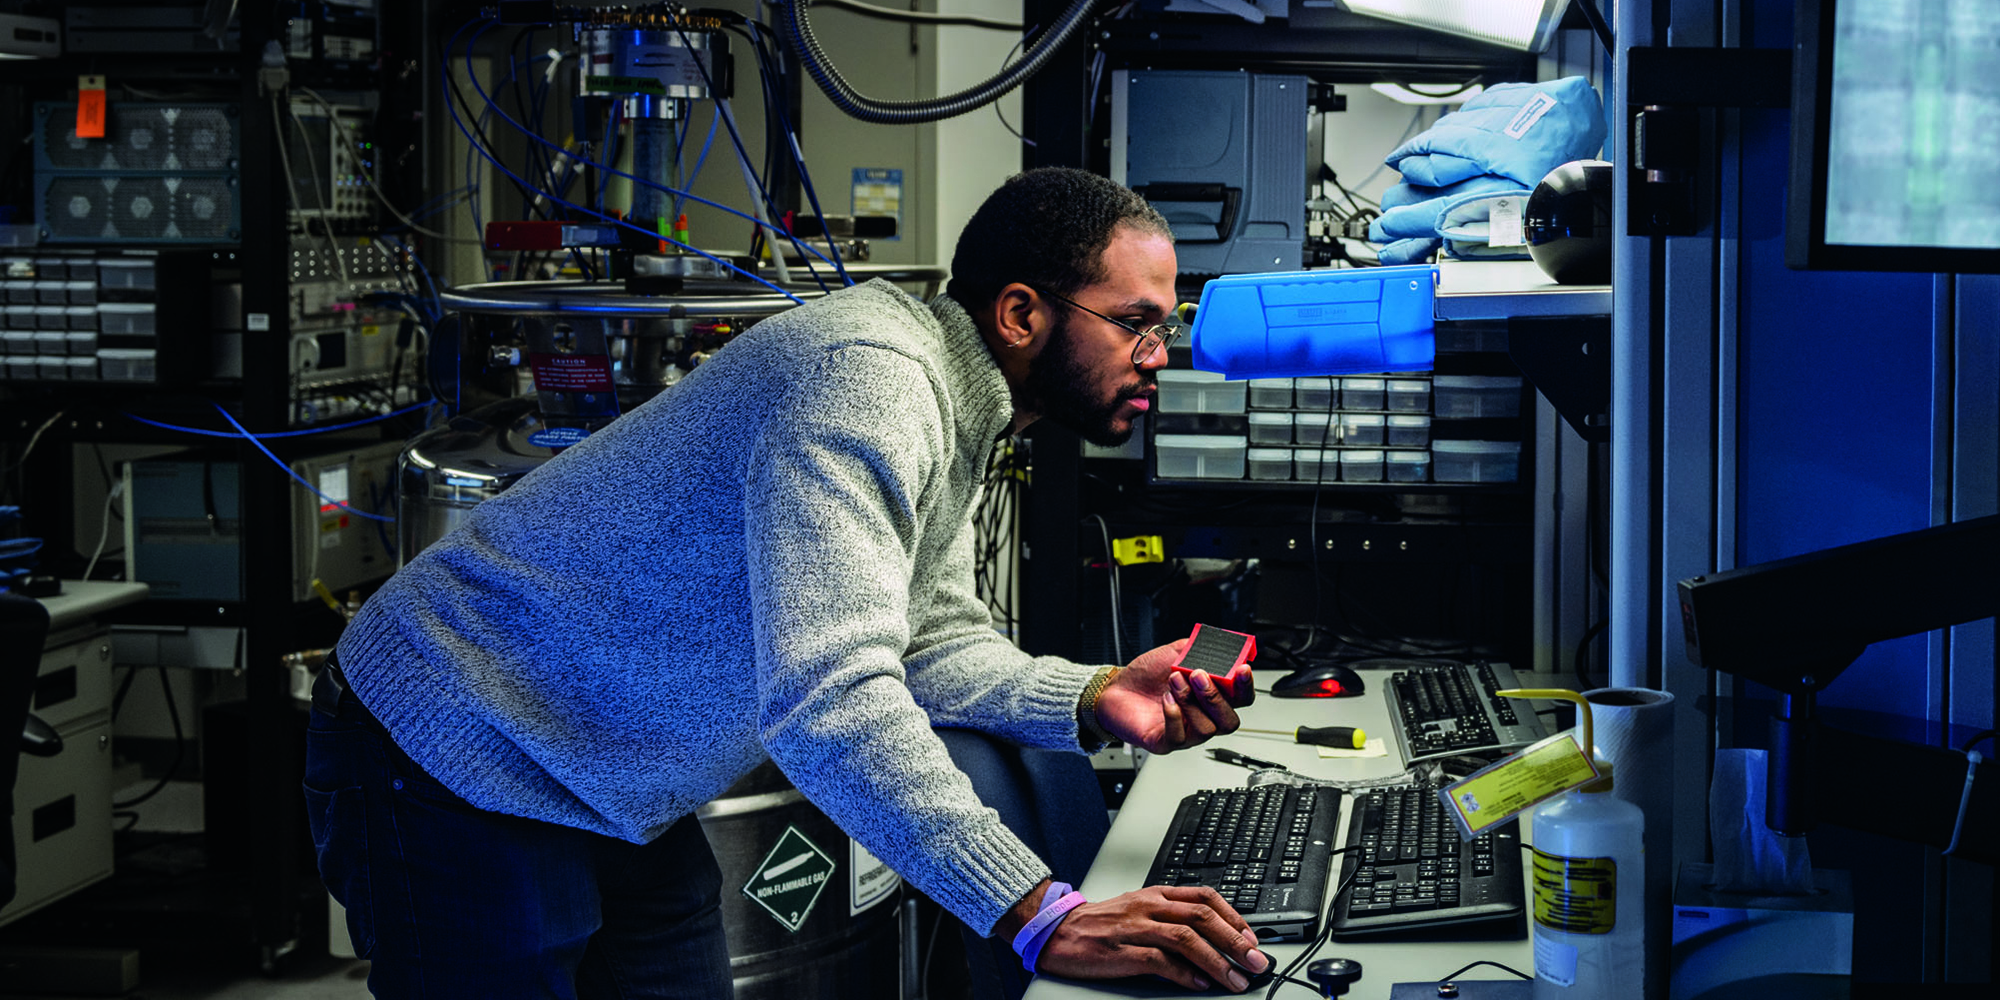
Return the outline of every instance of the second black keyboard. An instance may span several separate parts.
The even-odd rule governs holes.
[[[1275,784],[1255,787],[1210,790],[1193,793],[1182,800],[1145,881],[1146,885],[1203,885],[1214,889],[1244,917],[1261,941],[1304,941],[1316,935],[1325,894],[1341,793],[1334,788]]]
[[[1340,941],[1401,934],[1420,934],[1443,928],[1505,932],[1509,926],[1524,927],[1525,898],[1518,824],[1512,821],[1470,841],[1461,841],[1456,825],[1445,814],[1435,786],[1407,785],[1354,792],[1341,880],[1348,887],[1333,904],[1333,937]]]
[[[1526,704],[1498,696],[1497,691],[1520,686],[1513,671],[1505,663],[1409,662],[1390,676],[1387,692],[1394,735],[1406,763],[1456,755],[1507,752],[1535,742],[1550,734]]]

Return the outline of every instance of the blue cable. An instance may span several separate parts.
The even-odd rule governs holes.
[[[707,199],[689,192],[681,191],[635,175],[618,170],[612,166],[585,160],[586,164],[596,167],[608,174],[618,176],[668,194],[681,195],[688,199],[720,210],[761,226],[766,225],[754,217],[725,205]],[[487,113],[494,115],[513,127],[524,136],[545,147],[557,148],[554,143],[529,130],[506,114],[479,85],[475,76],[471,81],[473,88],[487,104],[488,110],[482,113],[482,121]],[[631,225],[627,224],[627,228],[643,233],[656,240],[663,240],[702,255],[711,259],[715,258],[696,248]],[[479,149],[481,155],[498,168],[524,185],[529,183],[501,164],[487,150]],[[482,35],[498,22],[488,18],[469,43],[466,57],[469,64],[471,49]],[[794,236],[793,241],[803,250],[828,263],[834,263],[808,245],[801,243]],[[447,52],[455,51],[458,36],[474,23],[469,21],[452,36]],[[724,263],[733,270],[759,281],[776,290],[783,291],[770,283]],[[448,105],[455,121],[462,133],[466,132],[465,127],[456,114],[456,110]],[[582,211],[591,211],[579,206],[569,205]],[[467,133],[468,140],[473,138]],[[472,145],[478,146],[475,140]],[[545,191],[538,192],[547,195]]]
[[[545,151],[531,147],[527,152],[527,167],[533,173],[548,178],[551,184],[555,183],[556,162]],[[525,116],[538,133],[541,128],[540,111],[534,79],[531,74],[528,78],[528,105],[523,108]],[[495,92],[518,79],[524,66],[515,54],[515,45],[510,45],[508,51],[509,59],[507,76],[494,85]],[[547,57],[536,58],[532,54],[533,39],[538,30],[531,28],[517,39],[516,46],[521,41],[528,42],[529,56],[524,67],[531,71],[536,61],[545,61]],[[533,213],[533,203],[524,196],[523,215]]]
[[[477,195],[481,190],[474,173],[472,152],[469,148],[466,156],[465,171],[468,189],[472,192],[469,209],[475,232],[483,234],[483,224],[478,210]],[[468,58],[468,79],[477,88],[476,74],[472,73]],[[482,130],[490,114],[482,115],[479,123]],[[448,86],[449,62],[447,58],[444,72]],[[510,75],[503,83],[513,80],[512,67],[510,58]],[[446,93],[447,101],[451,94]]]
[[[684,189],[690,186],[685,178],[685,164],[684,153],[688,136],[691,131],[692,99],[678,101],[680,113],[675,131],[675,151],[673,168],[673,182],[674,186]],[[679,213],[680,201],[677,197],[674,210],[676,217]]]
[[[726,268],[767,287],[798,304],[804,304],[804,300],[774,283],[742,269],[703,250],[644,229],[617,218],[601,214],[562,199],[549,196],[557,203],[598,217],[603,220],[639,233],[650,239],[668,242],[715,262]],[[509,169],[479,144],[457,114],[456,109],[448,103],[447,106],[455,125],[468,140],[469,145],[497,169],[524,185],[529,186],[527,181]],[[643,183],[652,183],[600,164],[592,164],[607,172]],[[468,23],[452,36],[447,52],[455,49],[457,39],[472,22]],[[518,129],[522,127],[496,108],[495,113]],[[547,145],[547,141],[522,129],[523,134]],[[696,200],[713,205],[713,203],[689,194]],[[724,206],[715,206],[731,212],[735,211]],[[486,97],[491,107],[490,98],[481,91],[482,97]],[[494,22],[489,20],[487,24],[489,28]],[[473,86],[478,89],[476,79]],[[476,43],[478,34],[472,40]],[[548,192],[538,192],[546,196]]]
[[[758,178],[750,195],[762,202],[770,222],[765,223],[750,219],[761,228],[777,232],[780,214],[763,179]],[[755,175],[750,172],[747,152],[731,115],[725,112],[722,103],[719,99],[716,103],[717,112],[721,117],[746,171],[746,179]],[[786,229],[783,234],[800,251],[800,256],[813,280],[826,290],[825,283],[807,257],[808,245]],[[706,67],[698,58],[693,60],[705,86],[714,94],[716,89]],[[694,47],[684,30],[676,28],[676,32],[686,50],[692,52]],[[830,261],[815,251],[811,251],[813,256],[819,256],[821,260],[833,264],[844,280],[846,274],[837,260]],[[771,104],[768,87],[765,91],[767,105]],[[773,254],[783,253],[778,248],[772,247]],[[846,284],[853,285],[852,281],[847,279]]]
[[[615,143],[617,132],[618,108],[615,102],[607,108],[605,138],[598,154],[608,162],[616,163]],[[605,209],[604,201],[608,192],[608,176],[598,184],[596,211],[601,215]]]
[[[395,518],[386,518],[354,508],[347,502],[334,500],[295,472],[267,448],[256,436],[251,434],[218,402],[211,401],[215,409],[239,432],[239,436],[248,440],[290,477],[304,486],[323,501],[354,515],[378,521],[394,522]]]
[[[467,186],[471,191],[468,201],[468,207],[475,233],[484,233],[478,205],[480,190],[474,170],[473,150],[469,148],[466,154],[464,170]]]
[[[820,220],[822,230],[831,250],[834,242],[826,216],[821,207],[801,152],[796,145],[796,134],[788,119],[782,101],[775,100],[763,70],[761,55],[759,60],[760,80],[766,93],[767,105],[776,115],[809,202]],[[843,282],[851,287],[855,283],[845,270],[840,254],[835,252],[833,262]],[[762,27],[752,20],[745,23]]]
[[[386,554],[392,559],[397,556],[397,546],[384,525],[390,521],[377,521],[376,528],[378,539],[384,547]],[[384,504],[384,491],[379,491],[372,478],[369,482],[371,510],[379,511]],[[385,499],[392,500],[397,499],[395,491],[389,490]]]
[[[431,405],[431,401],[425,401],[382,415],[348,423],[295,431],[248,434],[233,419],[229,422],[236,427],[237,431],[218,431],[174,425],[142,417],[127,411],[122,411],[122,415],[137,422],[161,429],[201,436],[228,438],[275,439],[307,436],[365,426],[418,410]]]
[[[431,295],[430,304],[432,308],[425,313],[433,323],[442,316],[443,312],[438,288],[430,273],[413,247],[405,240],[394,234],[384,234],[384,238],[395,240],[409,256],[412,263],[416,265],[426,284],[430,285]]]
[[[462,197],[468,189],[463,186],[434,197],[423,202],[409,213],[413,218],[420,217],[417,213],[426,211],[434,213],[441,210],[449,205],[441,205],[449,200],[455,200]]]
[[[440,196],[450,199],[442,202],[436,199],[410,214],[410,221],[414,223],[447,211],[468,200],[472,195],[464,188],[460,188],[446,196]],[[404,226],[395,228],[409,229],[411,227]]]
[[[712,146],[721,117],[719,105],[711,119],[711,124],[693,170],[683,183],[686,189],[691,189],[701,172],[707,156]],[[683,202],[686,196],[684,191],[676,195],[675,210],[677,218],[681,213]]]
[[[771,218],[771,223],[758,223],[760,231],[765,228],[776,230],[779,217],[775,204],[771,201],[763,181],[747,169],[748,161],[747,153],[742,145],[732,116],[719,100],[717,110],[735,145],[741,162],[745,165],[746,187],[754,180],[753,196],[761,198]],[[822,290],[826,290],[825,282],[805,255],[806,245],[787,229],[783,234],[794,246],[800,248],[800,256],[809,274]],[[774,255],[784,252],[773,243],[771,250]],[[824,261],[825,257],[815,253]]]

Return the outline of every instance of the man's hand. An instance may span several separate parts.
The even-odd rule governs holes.
[[[1140,654],[1107,685],[1099,697],[1096,712],[1099,725],[1118,739],[1152,753],[1164,753],[1200,744],[1215,735],[1235,731],[1241,723],[1213,678],[1200,669],[1183,676],[1170,669],[1188,646],[1188,638]],[[1233,683],[1250,685],[1250,667],[1241,664],[1230,673]]]
[[[1218,982],[1239,993],[1250,985],[1245,974],[1230,963],[1230,957],[1256,974],[1269,968],[1270,959],[1257,949],[1256,937],[1242,917],[1211,888],[1153,886],[1100,902],[1080,904],[1065,917],[1039,955],[1038,972],[1078,978],[1100,979],[1152,974],[1196,991]]]

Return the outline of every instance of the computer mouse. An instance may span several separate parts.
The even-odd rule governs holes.
[[[1273,696],[1282,698],[1333,697],[1359,696],[1365,692],[1365,686],[1360,675],[1350,668],[1337,664],[1322,664],[1302,668],[1285,675],[1274,683],[1271,690]]]

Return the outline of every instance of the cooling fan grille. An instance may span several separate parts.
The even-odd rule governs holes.
[[[47,102],[36,105],[37,207],[43,241],[55,243],[223,243],[239,239],[240,211],[236,173],[240,146],[239,120],[234,106],[217,104],[114,102],[107,106],[104,138],[86,138],[76,136],[76,103]]]
[[[41,224],[50,242],[215,242],[235,239],[237,227],[237,201],[232,177],[122,176],[77,175],[50,178],[44,186],[40,207]]]

